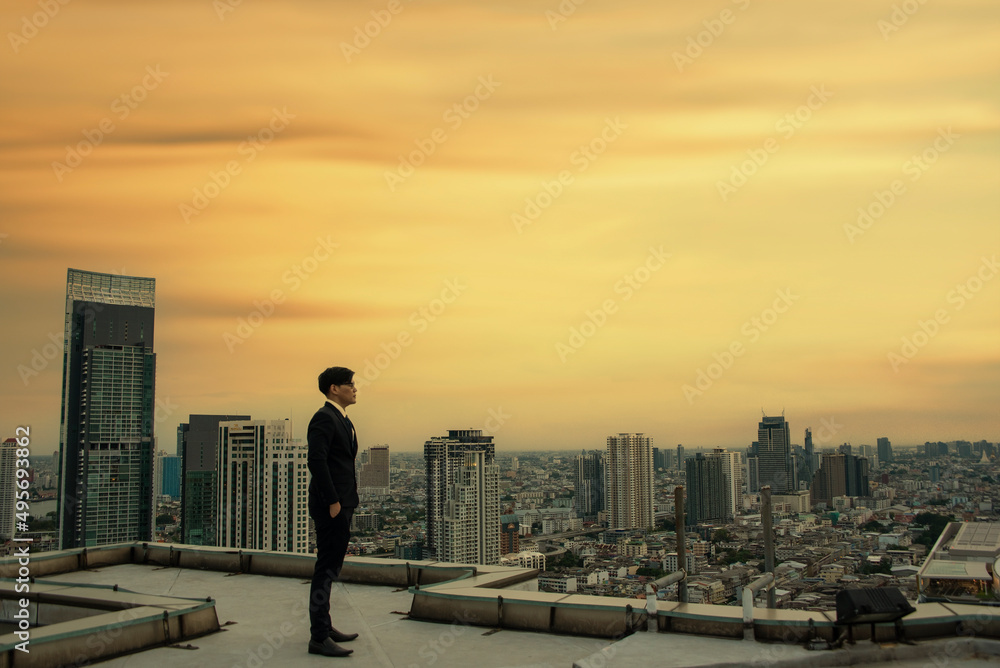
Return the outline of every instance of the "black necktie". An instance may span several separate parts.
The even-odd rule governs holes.
[[[356,440],[356,433],[352,423],[349,417],[344,413],[344,418],[347,424],[350,429],[352,440]]]

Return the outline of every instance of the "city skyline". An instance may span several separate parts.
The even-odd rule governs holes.
[[[157,357],[154,427],[158,450],[172,451],[177,426],[193,414],[242,414],[303,422],[321,405],[315,378],[326,365],[351,366],[362,386],[351,412],[364,449],[385,443],[395,452],[419,452],[426,435],[457,426],[495,435],[498,450],[601,449],[608,434],[643,432],[660,448],[746,448],[754,416],[786,413],[793,445],[812,427],[816,450],[888,437],[897,449],[937,440],[1000,440],[1000,293],[996,187],[999,47],[989,29],[1000,16],[996,4],[978,0],[897,13],[892,2],[850,2],[815,10],[790,1],[577,5],[441,1],[328,8],[296,0],[277,5],[179,0],[166,5],[59,4],[47,18],[34,0],[16,0],[0,8],[7,45],[0,53],[0,87],[12,103],[0,109],[0,257],[8,272],[0,296],[8,322],[0,355],[3,438],[30,424],[34,454],[58,450],[66,269],[155,278]]]

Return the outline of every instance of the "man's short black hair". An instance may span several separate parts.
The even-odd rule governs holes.
[[[343,385],[351,382],[354,375],[353,371],[344,367],[331,367],[324,370],[318,377],[318,385],[320,391],[325,397],[328,393],[331,385]]]

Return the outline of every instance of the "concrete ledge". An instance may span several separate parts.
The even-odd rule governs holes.
[[[657,629],[662,632],[688,633],[735,638],[743,638],[744,634],[741,608],[732,606],[723,606],[703,604],[679,603],[661,603],[657,604]]]
[[[197,637],[220,630],[214,602],[139,594],[102,587],[87,587],[61,583],[34,582],[28,592],[17,592],[16,581],[0,582],[0,608],[5,623],[15,622],[14,613],[21,610],[20,599],[27,599],[30,626],[26,652],[17,649],[24,639],[12,633],[0,636],[0,666],[34,666],[45,667],[84,664]]]

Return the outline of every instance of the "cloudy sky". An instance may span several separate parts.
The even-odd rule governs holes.
[[[607,434],[644,431],[659,445],[746,447],[755,437],[759,415],[785,412],[796,443],[810,426],[820,444],[1000,439],[1000,228],[997,4],[991,0],[915,3],[869,1],[557,2],[171,0],[163,3],[10,1],[0,7],[0,147],[0,252],[4,330],[0,360],[3,436],[28,423],[43,454],[57,449],[66,269],[156,277],[157,432],[161,449],[174,450],[176,425],[193,413],[249,413],[258,418],[292,418],[298,437],[322,400],[314,383],[321,368],[341,364],[358,370],[359,404],[351,409],[362,443],[409,451],[451,428],[482,428],[495,434],[499,449],[603,447]]]

